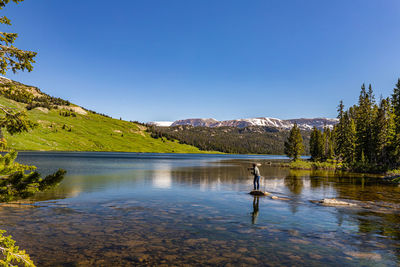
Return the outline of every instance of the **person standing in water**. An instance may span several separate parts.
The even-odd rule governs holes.
[[[254,190],[259,190],[260,173],[259,168],[258,170],[257,164],[253,163],[253,167],[248,169],[251,170],[253,175],[254,175],[254,180],[253,182],[254,186]]]

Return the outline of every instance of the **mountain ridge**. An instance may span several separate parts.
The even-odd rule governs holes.
[[[188,125],[196,127],[225,127],[227,126],[232,127],[243,128],[252,126],[256,126],[271,127],[278,128],[284,130],[288,130],[292,128],[295,122],[301,130],[310,130],[314,127],[317,127],[318,129],[322,129],[326,126],[332,128],[339,120],[335,118],[303,118],[283,120],[281,119],[266,117],[255,117],[257,118],[238,119],[218,121],[218,120],[211,118],[194,118],[179,120],[172,122],[164,122],[160,121],[156,122],[149,122],[149,124],[161,127],[170,127],[184,125]]]

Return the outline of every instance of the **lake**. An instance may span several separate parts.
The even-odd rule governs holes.
[[[245,265],[278,266],[284,265],[323,266],[397,266],[400,262],[400,186],[380,184],[377,178],[359,175],[316,171],[295,171],[268,165],[271,160],[285,157],[278,156],[110,153],[84,153],[20,152],[18,162],[35,165],[41,173],[48,174],[62,168],[69,172],[59,186],[47,192],[37,194],[31,199],[32,203],[23,205],[11,204],[0,205],[0,229],[4,229],[13,236],[19,246],[27,251],[38,266],[97,266],[176,265],[207,265],[230,266]],[[252,162],[262,162],[260,169],[262,177],[261,188],[280,198],[254,197],[247,193],[252,190],[252,178],[248,170]],[[352,202],[352,206],[324,206],[311,201],[325,198],[336,198]]]

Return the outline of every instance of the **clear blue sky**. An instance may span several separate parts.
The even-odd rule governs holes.
[[[94,0],[27,0],[19,5],[11,4],[1,12],[12,19],[13,25],[10,29],[20,34],[17,46],[39,52],[34,71],[30,73],[8,74],[10,78],[39,87],[47,93],[66,99],[90,109],[128,120],[150,121],[155,120],[172,120],[195,117],[212,117],[218,119],[230,119],[263,116],[282,118],[315,117],[335,117],[337,104],[341,98],[347,106],[356,103],[362,82],[372,83],[377,95],[389,96],[400,74],[400,0],[337,0],[333,1],[311,0],[262,0],[258,1],[232,0],[128,0],[116,1]]]

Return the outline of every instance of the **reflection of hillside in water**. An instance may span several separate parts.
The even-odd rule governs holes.
[[[141,170],[135,170],[137,171],[117,174],[93,175],[67,175],[60,185],[48,191],[37,194],[34,198],[34,200],[38,201],[53,200],[51,199],[71,198],[76,197],[83,193],[94,193],[104,191],[126,189],[132,188],[145,183],[144,181],[147,171]]]

